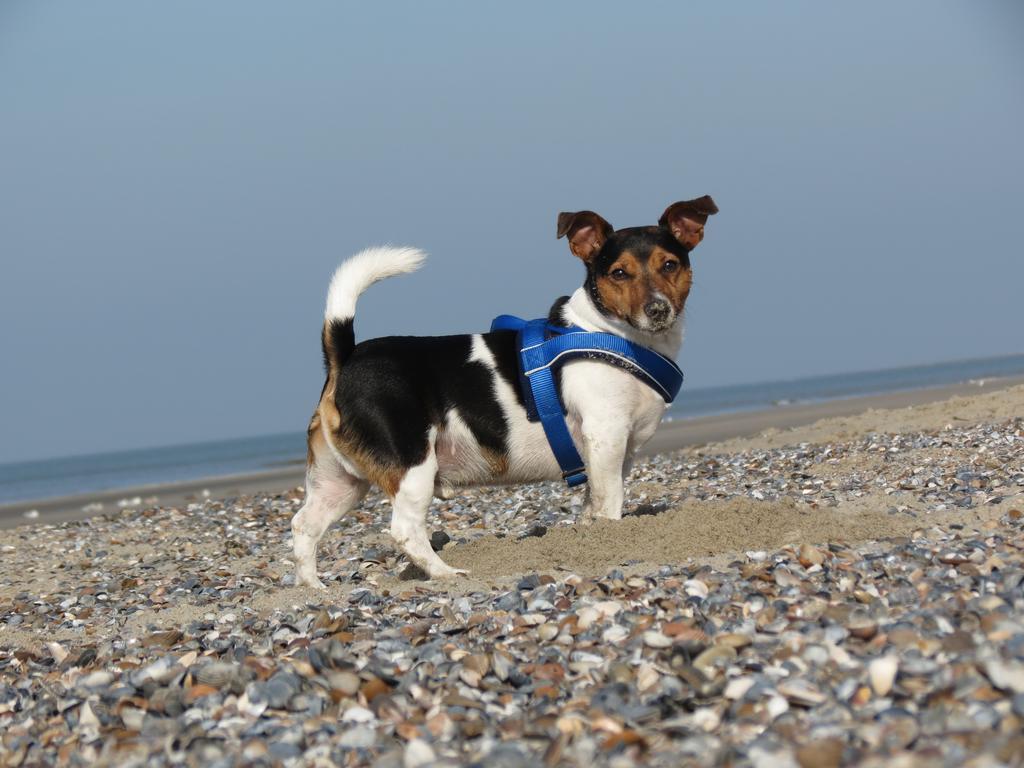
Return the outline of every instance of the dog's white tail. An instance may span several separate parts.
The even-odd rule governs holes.
[[[369,286],[385,278],[414,271],[422,265],[426,254],[416,248],[383,246],[363,250],[341,264],[334,273],[328,292],[322,336],[322,343],[324,362],[328,374],[337,374],[355,347],[354,318],[357,299]]]
[[[381,246],[365,249],[342,263],[336,270],[329,285],[325,314],[325,323],[350,320],[354,317],[357,298],[371,285],[387,277],[413,272],[421,266],[427,256],[423,251],[410,247]]]

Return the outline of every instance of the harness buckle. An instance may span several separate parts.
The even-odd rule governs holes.
[[[580,467],[576,469],[568,470],[562,472],[562,479],[566,482],[569,487],[573,487],[587,483],[587,476],[585,471],[585,467]]]

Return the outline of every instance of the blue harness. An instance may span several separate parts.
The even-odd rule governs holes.
[[[668,404],[674,400],[683,382],[683,373],[673,361],[651,349],[609,333],[586,331],[576,326],[566,327],[551,324],[545,319],[527,321],[511,315],[501,315],[492,322],[491,331],[516,330],[519,353],[519,371],[529,420],[541,422],[550,446],[562,471],[562,476],[571,488],[587,481],[584,463],[573,441],[565,419],[565,412],[555,380],[555,369],[574,359],[599,359],[622,368],[653,388]]]

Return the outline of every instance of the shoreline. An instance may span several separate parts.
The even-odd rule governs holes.
[[[1024,384],[1024,377],[1016,376],[996,379],[783,406],[765,409],[665,421],[640,453],[647,456],[756,435],[766,430],[784,430],[808,425],[823,419],[855,415],[871,409],[890,410],[926,404],[964,395],[982,394]],[[303,464],[224,476],[210,476],[184,481],[150,484],[0,504],[0,530],[24,525],[51,524],[158,506],[180,506],[210,498],[229,498],[263,492],[281,492],[302,485],[305,471]]]

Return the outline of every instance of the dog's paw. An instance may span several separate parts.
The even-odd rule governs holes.
[[[296,575],[295,582],[296,586],[303,586],[326,592],[327,588],[326,585],[321,581],[315,573],[312,575],[304,575],[297,573]]]
[[[439,567],[431,569],[430,576],[431,579],[448,579],[460,577],[468,577],[470,573],[466,570],[453,568],[449,566],[445,566],[442,568]]]
[[[584,508],[580,515],[579,520],[580,524],[589,525],[601,520],[606,520],[617,521],[622,519],[622,509],[613,510],[597,509],[592,510]]]

